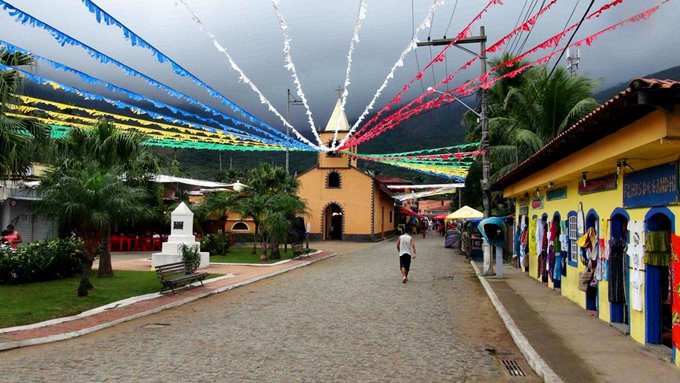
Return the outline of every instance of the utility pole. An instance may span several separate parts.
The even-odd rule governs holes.
[[[488,105],[486,89],[481,88],[481,102],[482,106],[481,111],[482,136],[481,140],[482,160],[482,190],[483,196],[484,218],[489,217],[490,213],[490,191],[489,178],[490,168],[488,152]],[[483,41],[480,42],[481,50],[480,52],[481,68],[482,75],[486,74],[487,70],[486,41],[485,29],[482,25],[480,28],[480,36],[484,37]]]
[[[489,164],[488,149],[488,107],[486,89],[480,89],[481,105],[481,110],[480,119],[482,135],[481,141],[482,159],[482,179],[481,183],[482,189],[482,197],[484,209],[484,218],[488,217],[490,213],[490,195],[489,174],[490,168]],[[485,74],[487,70],[486,41],[485,27],[480,26],[480,36],[473,36],[468,38],[460,39],[454,43],[455,47],[473,55],[478,57],[478,54],[460,45],[469,44],[480,44],[480,50],[479,57],[481,61],[481,73]],[[416,44],[419,46],[428,46],[449,45],[454,39],[446,38],[443,39],[436,39],[425,42],[420,42]]]
[[[290,105],[303,105],[302,101],[292,98],[290,89],[287,89],[287,114],[286,119],[290,126]],[[289,150],[286,146],[285,155],[285,169],[288,174],[289,172]],[[286,136],[288,140],[290,136],[290,129],[288,125],[286,127]]]
[[[482,199],[484,210],[484,217],[487,218],[490,214],[490,189],[489,178],[490,168],[488,152],[488,106],[486,90],[480,88],[481,108],[480,122],[481,126],[482,173],[482,178],[481,182],[482,192]],[[480,35],[459,40],[454,43],[455,47],[465,51],[475,56],[479,56],[481,63],[481,72],[483,76],[487,71],[486,43],[485,26],[480,26]],[[490,245],[486,244],[483,248],[483,258],[484,256],[482,275],[488,275],[493,274],[491,267],[491,250]],[[417,43],[418,46],[425,46],[448,45],[454,40],[445,38]],[[480,43],[480,53],[478,54],[466,48],[458,45],[472,43]]]

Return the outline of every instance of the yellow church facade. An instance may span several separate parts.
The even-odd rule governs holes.
[[[297,179],[299,183],[298,195],[307,205],[307,215],[304,220],[308,222],[311,240],[376,241],[386,238],[394,233],[396,216],[394,202],[387,188],[372,176],[357,168],[355,159],[344,153],[334,152],[319,152],[316,166],[299,175]],[[318,133],[323,142],[330,143],[335,139],[340,140],[350,129],[347,118],[338,99],[334,110],[324,130]]]

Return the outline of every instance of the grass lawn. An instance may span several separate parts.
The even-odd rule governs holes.
[[[161,286],[154,271],[129,271],[115,270],[113,278],[105,278],[101,279],[94,276],[90,279],[94,287],[87,297],[77,297],[76,293],[79,282],[79,277],[44,282],[15,285],[0,285],[0,328],[22,325],[72,315],[119,300],[131,297],[160,291]],[[208,278],[215,277],[211,274]]]
[[[281,261],[281,260],[290,259],[295,257],[292,248],[289,247],[287,252],[284,252],[283,247],[280,249],[281,259],[274,260],[270,260],[266,262],[260,262],[260,256],[262,252],[260,246],[254,256],[252,253],[252,246],[242,247],[240,246],[230,247],[226,256],[210,256],[210,262],[221,263],[244,263],[265,264],[269,264]],[[267,254],[270,254],[269,250]]]

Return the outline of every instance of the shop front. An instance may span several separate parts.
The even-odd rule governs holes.
[[[614,325],[639,343],[665,345],[676,364],[680,365],[676,353],[680,343],[680,301],[678,259],[680,239],[676,230],[680,213],[679,177],[680,143],[680,82],[636,79],[630,87],[572,126],[496,183],[493,188],[503,191],[506,198],[515,199],[517,236],[521,241],[522,266],[529,276],[542,282],[549,288],[559,289],[560,293],[580,306],[588,313]]]

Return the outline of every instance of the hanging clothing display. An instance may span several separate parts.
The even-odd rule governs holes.
[[[585,232],[585,216],[582,202],[579,202],[578,206],[577,217],[577,227],[578,233],[576,233],[580,236],[584,234]]]
[[[670,265],[671,283],[671,313],[673,319],[672,326],[672,344],[676,349],[680,349],[680,236],[673,234],[671,236],[672,252]]]
[[[521,240],[522,236],[521,223],[518,222],[513,239],[513,254],[512,256],[515,261],[513,263],[513,267],[520,267],[519,259],[521,250]],[[521,216],[519,221],[521,222]]]
[[[593,227],[589,227],[586,231],[577,241],[578,246],[581,250],[581,260],[584,265],[588,265],[588,260],[594,260],[594,250],[596,247],[596,241],[597,239],[595,230]]]
[[[647,233],[645,244],[645,264],[657,266],[669,266],[670,252],[670,233],[667,231],[651,231]]]
[[[521,246],[520,247],[520,267],[522,270],[526,270],[528,266],[528,254],[529,250],[528,246],[529,230],[527,222],[528,217],[525,217],[522,224]]]
[[[631,308],[636,311],[642,311],[642,290],[643,278],[641,270],[637,269],[633,269],[630,276],[632,288],[631,289]]]
[[[556,256],[554,246],[551,242],[548,246],[547,257],[547,263],[546,268],[548,273],[548,277],[552,280],[554,281],[553,273],[555,268],[556,258]]]
[[[631,239],[631,243],[628,247],[628,252],[631,263],[631,274],[630,272],[631,288],[630,296],[631,304],[631,308],[636,311],[642,311],[642,286],[644,281],[644,277],[642,272],[642,268],[644,252],[644,223],[639,221],[634,221],[630,226]]]
[[[538,220],[536,221],[535,234],[536,253],[537,255],[541,254],[543,242],[544,232],[544,224],[542,220]]]
[[[563,254],[561,253],[556,253],[555,258],[554,269],[552,275],[552,279],[555,281],[560,281],[563,274]]]
[[[608,288],[609,302],[620,303],[625,302],[625,292],[624,261],[624,257],[626,254],[626,242],[621,239],[613,239],[609,241],[610,255],[609,253],[608,282],[609,280]]]

